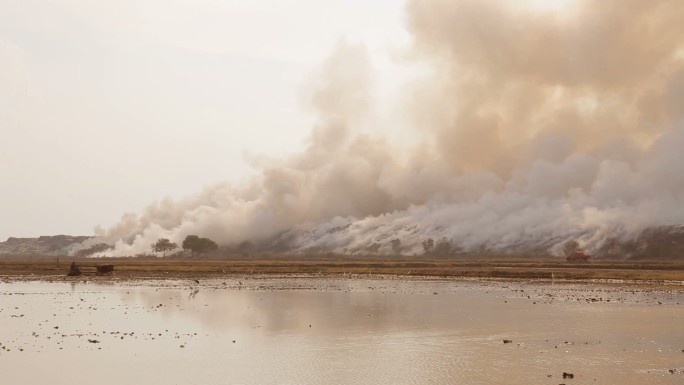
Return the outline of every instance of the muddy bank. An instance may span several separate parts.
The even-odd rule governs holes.
[[[232,275],[273,274],[322,274],[326,275],[355,274],[451,277],[590,280],[605,279],[666,281],[684,281],[684,261],[664,261],[660,262],[594,261],[587,263],[568,263],[557,259],[521,260],[391,260],[366,259],[360,260],[304,259],[300,260],[284,259],[261,260],[130,258],[86,259],[64,258],[0,258],[0,276],[13,277],[19,276],[32,277],[56,277],[67,274],[71,263],[90,266],[108,264],[114,265],[114,272],[105,275],[116,279],[161,278],[215,278]],[[95,276],[95,269],[84,269],[84,276]]]

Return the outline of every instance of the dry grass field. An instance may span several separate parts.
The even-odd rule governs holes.
[[[396,259],[372,257],[360,258],[300,258],[240,259],[196,258],[190,259],[160,258],[121,258],[83,259],[68,257],[0,257],[0,276],[30,276],[41,277],[66,275],[72,262],[83,268],[84,275],[94,274],[94,269],[86,267],[112,263],[116,267],[111,276],[121,279],[132,278],[181,278],[218,277],[226,275],[265,274],[377,274],[448,277],[517,278],[597,279],[649,280],[667,280],[684,281],[684,261],[626,261],[596,260],[586,263],[569,263],[564,260],[551,258],[537,259],[526,258],[472,259]]]

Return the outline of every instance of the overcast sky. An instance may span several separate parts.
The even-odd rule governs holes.
[[[173,0],[88,1],[0,0],[0,238],[61,234],[90,235],[95,225],[111,226],[126,212],[137,212],[150,203],[168,196],[178,198],[194,193],[211,184],[226,180],[240,180],[251,173],[244,154],[280,156],[301,150],[314,118],[306,107],[306,81],[341,39],[366,45],[376,66],[389,78],[393,71],[381,68],[406,40],[402,1],[318,0]]]

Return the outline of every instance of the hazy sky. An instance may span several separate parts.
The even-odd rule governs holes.
[[[633,240],[649,229],[684,224],[684,26],[684,0],[523,0],[289,1],[147,0],[125,1],[0,1],[0,192],[0,237],[66,233],[99,235],[85,244],[105,242],[115,246],[108,255],[144,254],[159,237],[179,243],[190,233],[208,237],[229,248],[249,241],[265,250],[329,250],[342,253],[393,252],[390,239],[400,239],[406,253],[420,253],[426,237],[450,240],[457,249],[556,252],[567,240],[576,240],[591,253],[609,250],[617,242]]]
[[[211,184],[226,180],[239,180],[251,174],[244,155],[278,156],[300,151],[312,125],[313,115],[306,109],[307,81],[340,40],[366,44],[375,66],[382,69],[406,39],[402,1],[230,0],[41,1],[25,0],[0,0],[0,238],[60,234],[89,235],[95,225],[112,225],[126,212],[137,212],[150,203],[168,196],[178,198],[192,194]],[[382,76],[393,78],[393,70],[387,67]]]

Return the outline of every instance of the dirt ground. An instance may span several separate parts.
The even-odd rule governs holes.
[[[380,274],[417,276],[503,278],[609,279],[633,280],[684,281],[684,261],[624,261],[594,260],[587,263],[569,263],[561,259],[449,259],[419,260],[367,258],[361,259],[294,259],[290,258],[256,259],[219,259],[121,258],[83,259],[68,257],[0,257],[0,276],[23,276],[27,277],[66,276],[72,261],[82,270],[85,276],[95,276],[96,265],[113,264],[115,272],[104,274],[118,279],[135,278],[168,278],[218,277],[230,275],[271,274]]]

